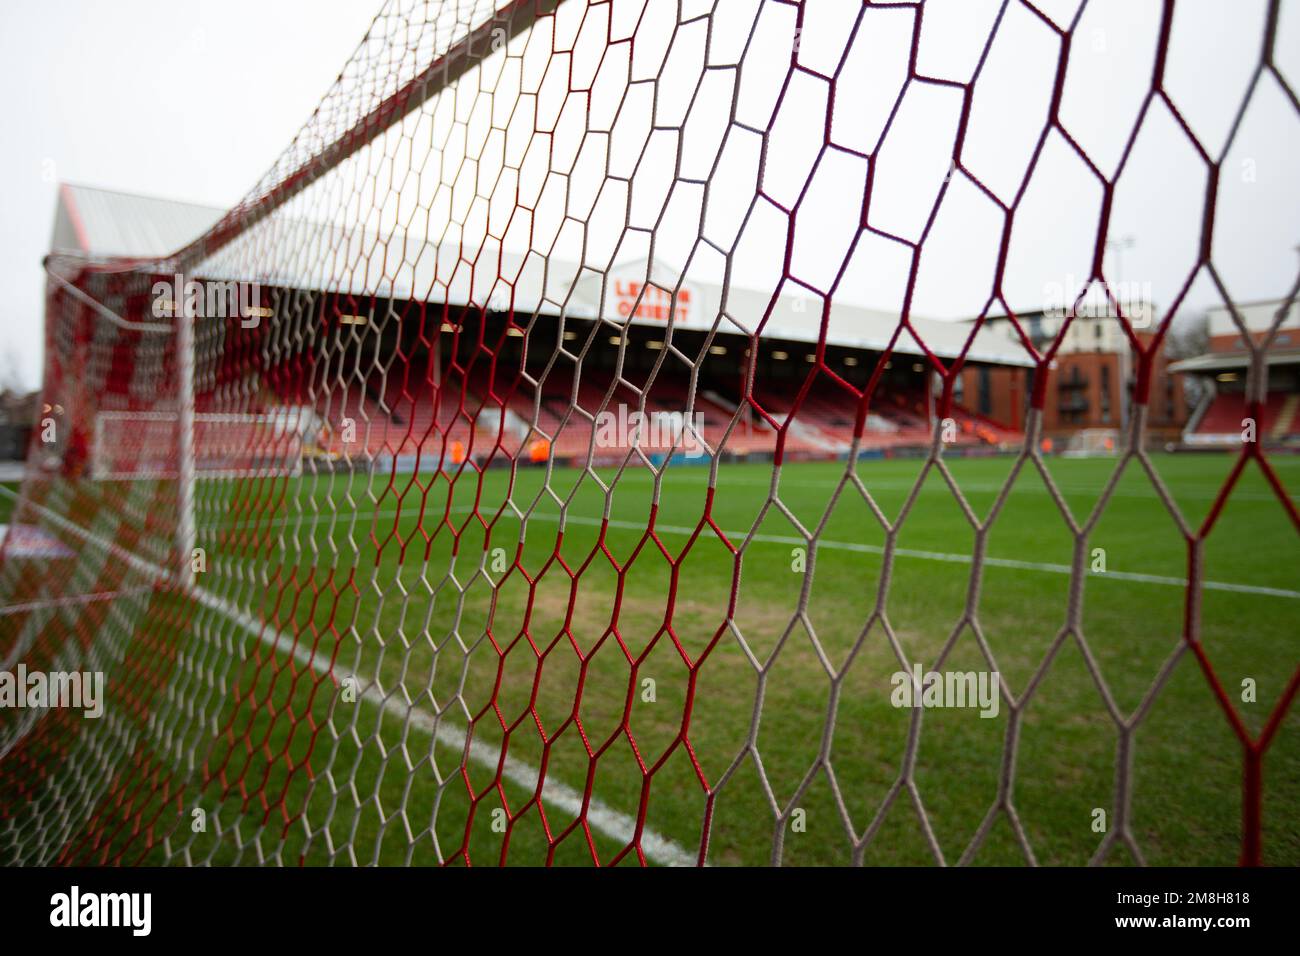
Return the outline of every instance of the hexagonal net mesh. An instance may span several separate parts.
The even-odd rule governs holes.
[[[1282,59],[1289,19],[1277,1],[1206,13],[1183,5],[1058,2],[927,3],[389,0],[319,107],[250,195],[189,245],[160,260],[50,258],[44,408],[0,562],[0,648],[12,695],[0,715],[0,857],[16,863],[290,863],[1228,862],[1295,855],[1295,727],[1294,584],[1269,577],[1294,554],[1297,508],[1284,486],[1296,406],[1281,330],[1293,322],[1296,193],[1286,174],[1300,111]],[[1201,423],[1228,416],[1230,448],[1194,459],[1158,451],[1180,438],[1169,352],[1182,316],[1215,307],[1241,336],[1239,370],[1201,398]],[[102,675],[101,715],[38,694],[32,673]],[[1235,535],[1266,558],[1247,569],[1213,562],[1210,531],[1236,515]],[[1248,669],[1212,643],[1221,629],[1284,635]],[[925,671],[969,677],[970,706],[930,711]],[[1101,395],[1105,426],[1069,443],[1070,393]],[[1066,355],[1113,355],[1087,377],[1053,377]],[[1119,263],[1158,286],[1150,296],[1127,294]],[[1262,328],[1249,327],[1244,298],[1271,298]]]

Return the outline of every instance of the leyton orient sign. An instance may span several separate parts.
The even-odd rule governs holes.
[[[674,294],[657,285],[649,284],[640,279],[630,278],[614,278],[613,283],[613,302],[617,317],[622,320],[631,317],[634,321],[666,324],[672,315],[675,325],[686,326],[706,320],[699,314],[701,303],[697,289],[684,283],[677,291],[675,297],[676,310],[674,315]]]

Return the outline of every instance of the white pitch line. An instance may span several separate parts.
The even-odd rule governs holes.
[[[44,599],[14,604],[0,605],[0,616],[22,613],[48,608],[73,606],[112,600],[125,596],[152,590],[151,586],[124,589],[120,591],[98,592],[87,594]]]
[[[188,590],[198,602],[224,616],[263,642],[292,654],[300,662],[322,675],[331,672],[326,663],[288,637],[202,588],[192,587]],[[361,694],[363,698],[436,737],[440,742],[464,752],[467,730],[413,706],[408,709],[393,697],[384,697],[372,681]],[[523,760],[507,756],[503,763],[501,749],[480,739],[471,743],[468,758],[492,769],[500,766],[503,777],[531,792],[535,792],[540,770]],[[137,570],[158,578],[173,578],[172,574],[162,567],[129,552],[117,544],[105,540],[40,504],[28,502],[61,528],[120,557]],[[596,831],[624,846],[633,842],[637,828],[635,818],[614,809],[593,795],[587,803],[586,822]],[[642,827],[640,841],[641,850],[651,862],[671,866],[695,866],[698,857],[649,827]],[[548,775],[542,786],[542,800],[577,818],[585,805],[583,794]],[[332,673],[341,680],[353,675],[336,667]]]
[[[878,479],[859,473],[868,491],[911,491],[916,482],[897,479]],[[782,476],[781,488],[836,488],[843,482],[839,479],[812,479]],[[1202,486],[1190,489],[1185,486],[1172,497],[1179,499],[1215,501],[1221,490],[1218,486]],[[696,487],[706,484],[709,476],[707,467],[690,470],[691,466],[682,466],[682,470],[673,476],[673,480]],[[955,480],[963,492],[995,495],[1003,491],[1003,484],[974,481],[963,481],[958,474]],[[720,480],[719,490],[724,492],[729,486],[771,487],[771,479],[730,476]],[[1231,500],[1263,502],[1274,502],[1279,499],[1273,492],[1233,489]],[[1099,487],[1058,483],[1057,488],[1065,497],[1094,497]],[[1156,500],[1152,490],[1115,487],[1110,497]],[[1012,493],[1049,495],[1046,484],[1034,481],[1013,486]],[[654,476],[637,471],[623,474],[618,481],[636,484],[653,483]],[[921,493],[951,494],[946,483],[931,481],[921,487]],[[1300,493],[1287,495],[1293,500],[1300,501]]]
[[[1099,580],[1110,579],[1183,588],[1188,584],[1186,578],[1115,570],[1096,572],[1088,570],[1086,577]],[[1204,590],[1251,594],[1300,600],[1300,591],[1237,583],[1206,580],[1201,582]],[[1010,569],[1070,575],[1073,569],[1069,565],[1002,558],[985,555],[985,565]],[[904,548],[894,548],[896,556],[947,563],[972,564],[971,555]],[[818,548],[881,555],[885,553],[885,547],[876,545],[823,539],[816,542]],[[330,520],[348,520],[337,513],[325,513],[310,517],[293,516],[282,519],[269,519],[258,524],[272,525],[297,521],[303,525],[314,525]],[[752,536],[753,541],[807,547],[810,542],[800,537],[758,533]],[[656,524],[656,532],[688,537],[695,533],[695,528],[684,526]],[[609,525],[614,528],[644,532],[646,524],[610,518]],[[565,523],[599,527],[603,520],[584,516],[568,515]],[[526,520],[559,524],[560,515],[533,513]],[[734,541],[745,540],[747,532],[724,530],[724,534]],[[386,510],[373,513],[375,517],[395,517],[398,512]],[[453,508],[453,513],[469,513],[470,507]],[[250,526],[234,524],[233,529]]]
[[[1300,600],[1300,591],[1296,591],[1226,582],[1202,581],[1204,589],[1259,594]],[[1122,571],[1090,572],[1087,577],[1116,579],[1180,587],[1186,587],[1187,579]],[[985,556],[984,563],[993,566],[1070,575],[1074,569],[1067,565],[1007,559]],[[895,547],[894,553],[900,556],[941,562],[971,564],[973,559],[970,555],[945,553]],[[880,555],[885,553],[885,547],[852,542],[817,540],[816,547]],[[754,534],[752,540],[768,543],[788,544],[807,547],[810,541],[800,537],[765,534]],[[656,524],[655,531],[686,536],[696,534],[696,528]],[[645,524],[609,519],[610,526],[631,530],[645,530]],[[568,516],[567,522],[600,527],[603,521],[582,516]],[[558,523],[560,516],[535,514],[529,519]],[[736,541],[746,538],[745,532],[724,530],[724,534]]]
[[[331,670],[309,650],[292,639],[201,588],[193,588],[194,597],[202,604],[233,620],[248,631],[323,676]],[[386,696],[372,681],[362,693],[363,697],[382,710],[435,736],[438,741],[461,752],[465,749],[467,729],[415,707],[406,705],[396,696]],[[471,741],[469,757],[483,766],[494,768],[501,766],[502,776],[531,793],[536,791],[539,769],[524,761],[507,755],[503,764],[501,749],[479,738]],[[586,821],[595,829],[624,845],[630,844],[636,832],[636,818],[613,809],[594,795],[587,805]],[[642,830],[641,847],[647,858],[657,863],[673,866],[694,866],[697,856],[647,827]],[[549,776],[542,785],[542,800],[575,817],[580,816],[584,802],[583,794]],[[336,668],[334,674],[342,679],[350,675]]]

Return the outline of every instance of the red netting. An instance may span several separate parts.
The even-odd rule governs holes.
[[[321,105],[249,197],[186,247],[148,261],[59,254],[49,260],[44,411],[9,525],[37,538],[35,554],[10,533],[0,553],[0,651],[8,671],[103,673],[103,717],[66,707],[7,707],[0,718],[0,848],[7,863],[1104,862],[1296,861],[1294,586],[1277,570],[1292,560],[1300,516],[1286,487],[1300,388],[1283,339],[1295,323],[1294,190],[1286,172],[1300,109],[1285,69],[1287,23],[1277,2],[1207,14],[1170,1],[1139,11],[1114,3],[696,3],[389,0]],[[1241,339],[1184,430],[1170,347],[1183,320],[1210,307]],[[892,675],[913,668],[1002,676],[990,722],[891,705]],[[1118,273],[1127,229],[1162,302],[1134,295]],[[1180,437],[1227,436],[1228,451],[1177,458],[1161,450]],[[1082,393],[1100,400],[1105,428],[1077,429]],[[1282,767],[1265,824],[1265,755]],[[1055,457],[1070,435],[1100,459]]]

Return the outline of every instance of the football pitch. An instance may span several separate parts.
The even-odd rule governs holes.
[[[1022,864],[1028,857],[1008,812],[998,812],[1000,785],[1036,863],[1087,864],[1117,819],[1118,724],[1140,711],[1132,742],[1128,831],[1147,864],[1233,865],[1241,849],[1241,747],[1183,635],[1189,547],[1139,461],[1129,460],[1086,538],[1077,630],[1068,627],[1075,540],[1060,506],[1086,525],[1120,460],[1047,458],[1060,503],[1032,463],[1004,457],[946,460],[966,511],[941,472],[920,458],[786,464],[774,489],[771,464],[721,464],[711,501],[707,465],[671,465],[658,484],[649,469],[492,469],[455,475],[314,475],[260,482],[199,482],[199,540],[209,561],[176,651],[168,696],[208,715],[190,782],[214,825],[193,834],[186,818],[143,858],[222,862],[558,864],[694,862],[708,818],[709,864],[836,864],[854,861],[853,839],[870,835],[860,859],[867,864]],[[1252,734],[1262,727],[1296,668],[1300,601],[1295,528],[1255,465],[1249,462],[1204,544],[1201,636],[1209,660]],[[1264,862],[1300,864],[1300,719],[1292,707],[1264,761]],[[915,710],[892,703],[893,675],[917,662],[927,671],[996,672],[1005,689],[994,717],[970,707]],[[1199,530],[1236,458],[1225,455],[1153,455],[1151,460],[1189,529]],[[1271,458],[1286,488],[1298,487],[1300,458]],[[1121,841],[1104,861],[1137,862]],[[981,546],[974,528],[998,508]],[[1254,681],[1255,701],[1242,701],[1244,681]]]

